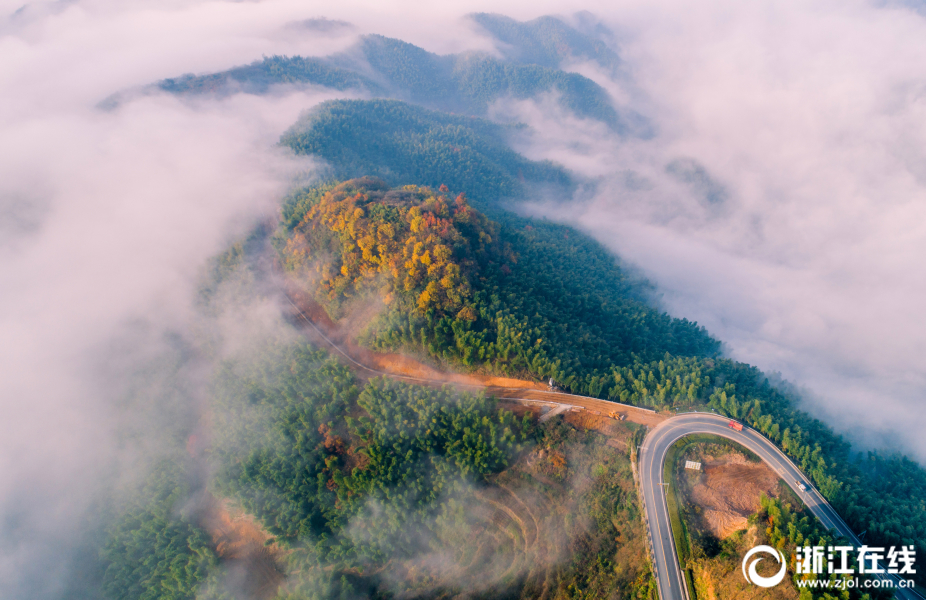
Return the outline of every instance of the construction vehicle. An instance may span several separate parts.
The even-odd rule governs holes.
[[[729,423],[729,427],[737,431],[742,431],[744,427],[740,423],[733,420],[732,419]]]
[[[625,414],[617,413],[616,411],[612,411],[608,413],[609,417],[616,420],[622,421],[626,419],[626,415]]]

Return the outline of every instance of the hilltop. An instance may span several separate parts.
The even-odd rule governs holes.
[[[292,191],[281,203],[279,220],[216,259],[201,301],[207,311],[225,280],[273,282],[268,265],[279,264],[287,286],[297,287],[369,352],[406,354],[438,371],[522,378],[527,385],[552,378],[565,391],[667,412],[709,408],[754,427],[788,454],[856,531],[868,530],[867,542],[884,546],[910,544],[926,554],[926,471],[905,457],[858,453],[827,425],[803,412],[799,397],[772,384],[758,368],[723,357],[720,341],[682,315],[670,315],[655,302],[654,288],[595,240],[577,229],[520,214],[521,202],[540,197],[567,203],[588,183],[554,163],[528,160],[509,144],[522,126],[484,119],[489,104],[501,98],[535,98],[554,91],[573,114],[600,122],[618,137],[632,134],[632,121],[597,83],[561,69],[578,60],[593,61],[603,69],[620,70],[620,59],[592,20],[579,29],[551,17],[523,24],[497,15],[474,15],[473,19],[507,46],[502,56],[433,54],[405,42],[378,36],[361,37],[353,55],[318,58],[272,57],[222,73],[171,79],[157,85],[173,94],[267,93],[276,85],[321,85],[336,90],[360,90],[374,99],[329,101],[316,106],[281,136],[280,145],[325,164],[322,180]],[[247,359],[223,360],[209,387],[210,466],[216,473],[209,490],[255,518],[277,563],[283,587],[260,593],[287,598],[445,598],[461,594],[489,598],[651,597],[654,582],[643,553],[641,516],[629,462],[644,432],[634,424],[617,422],[601,436],[568,415],[540,422],[535,411],[507,405],[484,393],[357,376],[335,354],[291,338],[252,349]],[[162,468],[147,482],[139,504],[115,519],[103,551],[104,588],[111,597],[225,597],[231,593],[219,575],[225,561],[200,516],[189,510],[186,463]],[[757,516],[784,528],[780,505],[766,500]],[[772,527],[767,539],[785,539]]]

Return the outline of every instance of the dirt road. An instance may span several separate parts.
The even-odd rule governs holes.
[[[412,358],[398,354],[373,352],[356,344],[345,331],[330,319],[322,307],[304,292],[291,286],[285,296],[292,308],[292,318],[311,339],[323,347],[327,346],[346,359],[360,377],[364,379],[383,375],[426,385],[443,385],[450,384],[484,390],[489,394],[500,399],[544,406],[566,405],[607,418],[611,412],[624,415],[627,421],[654,427],[671,416],[650,410],[604,400],[559,392],[550,392],[545,384],[512,378],[474,374],[464,374],[440,371]]]

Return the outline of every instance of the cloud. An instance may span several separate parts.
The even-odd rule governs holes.
[[[87,509],[137,477],[153,453],[163,452],[177,416],[195,420],[206,377],[196,360],[172,361],[191,348],[196,321],[195,294],[206,260],[251,229],[257,221],[273,217],[294,175],[312,167],[311,161],[295,158],[274,147],[280,134],[307,108],[332,96],[321,89],[258,97],[241,95],[218,101],[183,101],[164,95],[146,96],[105,112],[94,107],[100,100],[120,89],[206,66],[227,67],[259,56],[267,40],[248,33],[234,6],[143,6],[133,11],[93,2],[55,5],[53,10],[29,7],[2,27],[0,50],[6,58],[0,76],[0,129],[0,335],[0,567],[0,584],[5,598],[51,598],[80,575],[73,562],[86,529]],[[170,17],[198,19],[198,28],[187,24],[172,38]],[[222,338],[233,349],[244,321],[237,319]],[[246,317],[259,321],[267,316],[253,310]],[[323,39],[320,50],[327,53],[331,39]],[[277,15],[281,27],[292,15]]]
[[[551,158],[599,181],[596,197],[579,205],[536,204],[532,210],[579,225],[640,269],[660,287],[662,304],[675,315],[695,319],[728,344],[729,354],[808,388],[806,407],[864,444],[904,450],[926,460],[924,396],[926,391],[926,323],[919,315],[926,300],[926,275],[920,264],[926,248],[926,61],[926,21],[903,9],[859,3],[776,3],[741,5],[723,1],[694,7],[667,2],[632,5],[604,12],[605,20],[623,34],[623,54],[644,97],[631,97],[632,106],[655,122],[654,138],[623,142],[606,137],[597,126],[557,113],[553,103],[535,102],[499,105],[495,111],[533,124],[532,135],[516,143],[530,158]]]
[[[297,1],[213,2],[83,0],[75,2],[0,2],[0,131],[0,411],[0,587],[9,598],[54,598],[68,579],[84,512],[102,489],[136,473],[134,460],[161,442],[142,425],[163,400],[194,412],[203,377],[194,363],[176,367],[185,385],[161,393],[157,376],[143,397],[154,405],[139,418],[123,401],[138,369],[182,349],[195,322],[193,298],[204,261],[274,211],[293,174],[311,166],[275,150],[276,137],[306,108],[333,95],[321,90],[279,90],[278,94],[195,101],[157,95],[134,99],[109,112],[93,108],[112,93],[182,74],[219,71],[273,54],[325,55],[345,49],[363,32],[399,37],[441,54],[494,47],[462,18],[472,11],[500,11],[520,20],[574,11],[566,2],[405,4],[351,2],[321,8]],[[516,117],[534,125],[533,135],[515,141],[531,158],[552,158],[599,182],[595,197],[568,205],[536,205],[532,209],[574,223],[592,233],[659,285],[664,305],[675,315],[696,319],[729,344],[731,354],[810,388],[809,406],[875,445],[888,439],[926,459],[921,401],[926,390],[926,275],[920,264],[926,246],[926,34],[926,21],[902,7],[854,2],[744,4],[722,0],[693,6],[670,1],[586,4],[614,30],[625,70],[614,82],[591,63],[569,66],[603,84],[618,100],[655,124],[648,139],[615,140],[602,125],[561,114],[553,99],[496,105],[498,118]],[[243,332],[224,336],[232,348],[247,346]]]

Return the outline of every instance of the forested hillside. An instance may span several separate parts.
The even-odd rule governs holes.
[[[543,16],[527,22],[520,22],[504,15],[491,13],[473,13],[470,18],[500,42],[499,47],[506,59],[516,62],[537,65],[553,69],[559,68],[571,61],[593,61],[607,71],[616,72],[621,65],[620,57],[602,38],[611,38],[612,34],[588,12],[575,15],[583,32],[552,16]]]
[[[292,192],[284,201],[274,246],[288,276],[305,286],[336,321],[360,306],[373,309],[359,340],[374,350],[401,350],[451,369],[499,373],[533,379],[552,377],[567,391],[668,411],[708,407],[752,425],[794,458],[855,531],[867,530],[866,543],[887,546],[913,543],[926,556],[926,470],[904,457],[859,453],[823,423],[802,412],[799,398],[771,384],[761,370],[720,356],[720,343],[695,323],[661,312],[647,283],[630,276],[619,260],[593,239],[569,227],[518,215],[518,201],[552,197],[566,203],[583,183],[556,164],[529,161],[507,145],[517,128],[476,118],[498,97],[527,98],[553,90],[576,115],[599,119],[619,134],[627,125],[603,89],[584,77],[555,70],[572,59],[597,61],[605,69],[619,69],[619,57],[598,39],[548,17],[524,24],[494,15],[474,15],[475,21],[506,44],[507,60],[483,55],[439,56],[398,40],[371,35],[361,39],[355,53],[321,59],[273,57],[228,72],[163,81],[160,87],[174,93],[241,91],[261,94],[275,84],[310,84],[417,102],[428,108],[393,99],[333,101],[317,106],[283,135],[280,144],[328,163],[329,181]],[[225,360],[209,393],[215,490],[257,517],[283,552],[288,580],[281,592],[285,598],[446,597],[472,588],[474,597],[602,597],[645,597],[654,590],[643,561],[640,516],[629,474],[628,439],[620,451],[555,419],[541,426],[500,409],[492,397],[375,380],[363,383],[332,356],[304,344],[263,347],[248,360]],[[209,577],[224,565],[214,542],[178,499],[189,494],[181,475],[171,474],[148,503],[140,503],[111,526],[104,556],[109,597],[224,597],[220,582]],[[771,541],[792,543],[798,534],[819,535],[809,523],[793,520],[773,501],[764,508]],[[213,271],[216,280],[239,268],[246,243],[226,254]],[[204,288],[205,305],[218,287]]]
[[[482,215],[469,207],[463,194],[453,199],[445,195],[446,187],[435,193],[427,188],[408,186],[391,190],[379,180],[366,178],[346,182],[331,189],[312,207],[287,241],[284,250],[284,265],[292,271],[311,269],[315,272],[315,293],[333,318],[341,317],[343,304],[369,293],[378,294],[386,305],[398,306],[401,313],[414,312],[422,316],[429,313],[438,319],[448,316],[461,321],[476,321],[477,312],[473,302],[473,282],[481,273],[502,267],[514,256],[504,252],[498,240],[497,228]]]
[[[259,94],[266,92],[271,85],[301,85],[310,84],[341,90],[356,89],[375,94],[383,94],[383,88],[369,78],[352,70],[339,67],[324,59],[299,57],[272,56],[245,66],[237,67],[224,72],[199,76],[190,74],[175,78],[164,79],[156,85],[161,89],[168,92],[182,94],[227,93],[238,91]]]
[[[575,230],[505,213],[498,202],[507,196],[497,190],[514,190],[513,196],[523,198],[541,186],[527,178],[518,177],[517,161],[500,152],[487,161],[486,175],[472,177],[468,186],[460,173],[451,137],[442,144],[398,144],[386,147],[379,164],[389,164],[388,181],[394,184],[414,183],[415,164],[424,154],[432,168],[425,179],[415,182],[435,187],[452,180],[455,193],[462,192],[499,224],[499,233],[518,258],[504,277],[488,281],[489,314],[501,315],[501,322],[514,325],[522,340],[551,342],[550,364],[557,365],[556,375],[571,391],[648,406],[679,409],[705,405],[755,426],[792,456],[856,531],[868,531],[868,542],[883,545],[915,544],[920,553],[926,553],[926,470],[905,457],[853,453],[851,446],[826,425],[802,411],[798,399],[772,386],[756,367],[717,357],[718,344],[695,325],[660,315],[640,301],[639,285],[631,283],[611,256],[596,243]],[[390,111],[381,110],[374,101],[325,104],[281,139],[299,152],[311,148],[332,163],[336,172],[357,175],[360,162],[341,164],[341,131],[352,127],[354,139],[363,138],[363,127],[369,127],[369,138],[389,128]],[[666,326],[644,329],[652,337],[619,335],[623,328],[607,318],[622,311],[614,305],[630,311],[631,324],[663,319]],[[292,197],[283,211],[292,224],[312,193]],[[489,133],[473,143],[477,128],[462,129],[458,147],[488,143]],[[376,163],[378,148],[373,144],[364,149],[364,164]],[[411,108],[421,122],[434,113]],[[309,134],[312,119],[329,123]],[[523,345],[513,356],[535,356]],[[431,356],[444,357],[444,350],[435,344]],[[534,365],[527,361],[515,364],[529,372]],[[369,119],[364,114],[379,111],[380,119]],[[401,116],[392,131],[402,132]],[[300,145],[303,139],[312,139],[311,145]],[[643,342],[642,352],[632,345]]]
[[[135,598],[142,600],[191,600],[206,583],[218,561],[210,536],[196,522],[198,517],[190,511],[189,488],[184,482],[187,464],[165,461],[158,465],[138,494],[140,500],[112,524],[101,557],[105,567],[101,590],[112,599]]]
[[[632,124],[635,130],[645,130],[643,119],[635,113],[620,114],[604,88],[581,74],[559,70],[559,63],[574,52],[578,57],[595,58],[610,68],[620,62],[602,41],[582,34],[554,17],[547,17],[540,23],[524,24],[530,34],[522,37],[517,60],[503,60],[486,53],[476,52],[440,56],[403,41],[378,35],[362,36],[355,47],[343,53],[326,57],[273,56],[222,72],[203,75],[188,75],[163,80],[156,85],[158,89],[177,94],[228,93],[240,92],[263,94],[273,85],[322,86],[338,90],[354,90],[377,97],[405,100],[448,111],[484,117],[491,103],[502,98],[525,99],[548,93],[555,95],[564,107],[580,117],[601,121],[618,134],[630,133]],[[474,19],[505,43],[518,28],[495,16],[475,14]]]
[[[553,164],[528,161],[508,147],[505,137],[511,129],[485,120],[447,114],[392,100],[356,101],[325,101],[285,133],[280,142],[298,153],[321,157],[331,165],[333,178],[344,179],[366,176],[379,176],[394,185],[416,184],[437,188],[441,185],[465,191],[479,209],[492,208],[500,198],[523,196],[526,182],[551,187],[556,192],[567,195],[574,184],[566,171]],[[299,205],[290,200],[284,208],[284,217],[289,224],[302,216],[295,212]]]
[[[545,92],[554,92],[560,95],[562,104],[580,117],[596,119],[619,131],[626,129],[605,90],[591,80],[576,73],[569,73],[534,64],[521,64],[502,61],[484,53],[468,53],[457,55],[439,56],[400,40],[373,35],[364,37],[361,43],[362,52],[370,66],[387,81],[391,88],[402,93],[397,97],[447,110],[462,111],[476,115],[484,115],[490,102],[505,97],[520,99],[530,98]]]
[[[495,412],[493,401],[482,396],[460,394],[377,380],[360,389],[349,371],[323,352],[297,347],[271,350],[256,367],[246,366],[242,374],[229,368],[220,379],[217,398],[228,426],[225,437],[216,444],[226,466],[220,478],[220,489],[241,500],[248,511],[262,519],[281,544],[296,545],[310,541],[321,559],[366,557],[373,559],[409,550],[422,520],[431,515],[442,495],[468,478],[479,479],[506,466],[528,437],[523,425],[507,412]],[[255,440],[260,442],[237,456],[241,433],[233,416],[248,407],[267,409],[264,418],[273,427]],[[375,502],[384,517],[369,526],[364,543],[357,544],[344,534],[352,518]]]
[[[312,284],[316,297],[336,320],[344,315],[345,305],[380,301],[384,309],[368,326],[363,338],[374,349],[422,352],[457,369],[481,367],[491,372],[540,379],[552,377],[577,393],[620,397],[622,389],[614,386],[613,370],[674,355],[698,355],[716,352],[716,343],[695,325],[657,312],[620,290],[601,283],[575,288],[569,278],[556,282],[566,269],[596,267],[595,277],[602,279],[602,268],[620,282],[620,270],[586,239],[586,254],[572,251],[569,264],[556,268],[556,247],[530,225],[518,232],[501,229],[469,206],[463,193],[455,196],[444,186],[437,191],[410,185],[390,190],[376,180],[362,179],[345,182],[320,195],[287,237],[281,251],[285,267]],[[641,404],[651,402],[636,395]]]
[[[304,345],[264,347],[256,361],[227,363],[215,385],[216,432],[213,454],[221,466],[216,487],[259,518],[284,551],[286,578],[276,597],[298,599],[371,597],[380,598],[408,597],[437,598],[463,593],[475,598],[532,598],[544,586],[566,599],[574,586],[588,587],[587,565],[600,565],[592,586],[605,592],[647,593],[650,581],[637,557],[642,548],[642,529],[629,471],[629,455],[556,423],[542,428],[497,407],[495,400],[482,395],[414,386],[378,378],[362,386],[343,365],[325,353]],[[558,545],[569,545],[574,556],[559,561]],[[565,485],[574,478],[584,481],[573,495]],[[515,517],[510,506],[534,522],[530,527]],[[625,536],[619,544],[613,532]]]

